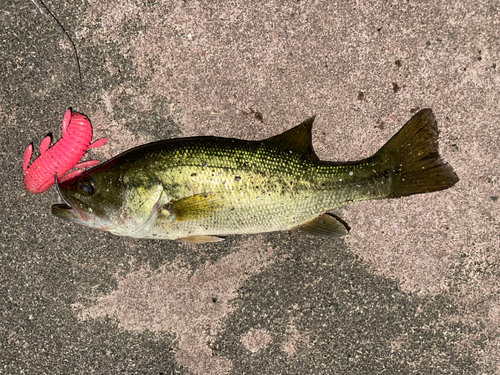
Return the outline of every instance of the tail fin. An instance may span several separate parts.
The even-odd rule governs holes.
[[[423,109],[413,116],[402,129],[389,140],[373,157],[383,164],[391,168],[387,171],[394,177],[391,191],[386,197],[397,197],[443,190],[452,186],[460,180],[449,164],[442,160],[438,152],[438,131],[436,121],[431,109]]]

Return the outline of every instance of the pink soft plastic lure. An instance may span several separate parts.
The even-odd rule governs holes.
[[[65,114],[63,120],[62,138],[55,144],[49,148],[51,141],[50,135],[44,139],[40,146],[40,156],[30,165],[33,149],[32,143],[25,150],[23,162],[24,180],[25,189],[29,192],[35,194],[42,193],[50,188],[54,184],[56,172],[60,183],[80,175],[84,169],[79,169],[66,173],[74,168],[84,168],[93,166],[99,164],[100,160],[92,160],[80,163],[80,161],[88,149],[100,147],[107,143],[108,139],[103,138],[91,143],[92,137],[92,127],[88,118],[80,113],[72,112],[69,108]]]

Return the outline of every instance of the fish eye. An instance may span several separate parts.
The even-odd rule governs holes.
[[[92,196],[95,192],[96,186],[95,181],[93,178],[89,177],[84,177],[79,183],[77,188],[79,193],[83,195],[84,196]]]

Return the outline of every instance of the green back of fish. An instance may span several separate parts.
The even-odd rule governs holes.
[[[137,168],[146,168],[161,181],[164,191],[160,212],[150,236],[159,238],[186,237],[196,235],[219,235],[267,232],[292,229],[310,221],[327,211],[352,201],[386,197],[390,195],[392,182],[399,171],[392,161],[375,156],[358,162],[346,163],[320,162],[312,150],[311,129],[313,118],[285,133],[264,141],[256,142],[219,138],[193,138],[162,142],[137,150],[127,159],[136,161]]]

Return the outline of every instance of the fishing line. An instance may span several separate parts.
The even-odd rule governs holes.
[[[83,91],[83,84],[81,70],[80,62],[79,57],[76,46],[73,41],[69,34],[61,23],[49,9],[42,0],[38,0],[43,7],[47,12],[56,22],[65,34],[70,42],[72,46],[76,59],[77,66],[78,70],[79,80],[81,88],[82,93]],[[36,3],[35,0],[31,0],[40,11],[43,15],[43,13],[40,8]],[[79,108],[76,109],[79,110]]]
[[[83,87],[83,83],[80,64],[79,57],[76,46],[68,32],[57,18],[50,10],[46,5],[43,0],[38,0],[41,5],[52,18],[57,23],[64,33],[69,41],[73,49],[76,60],[81,91],[79,96],[78,101],[81,102],[81,95],[84,91]],[[55,183],[57,191],[62,200],[66,205],[72,207],[68,203],[64,198],[60,190],[57,172],[55,174]],[[36,7],[37,7],[41,14],[45,14],[42,10],[38,5],[35,0],[31,0]],[[79,111],[79,105],[77,105],[77,111]]]

